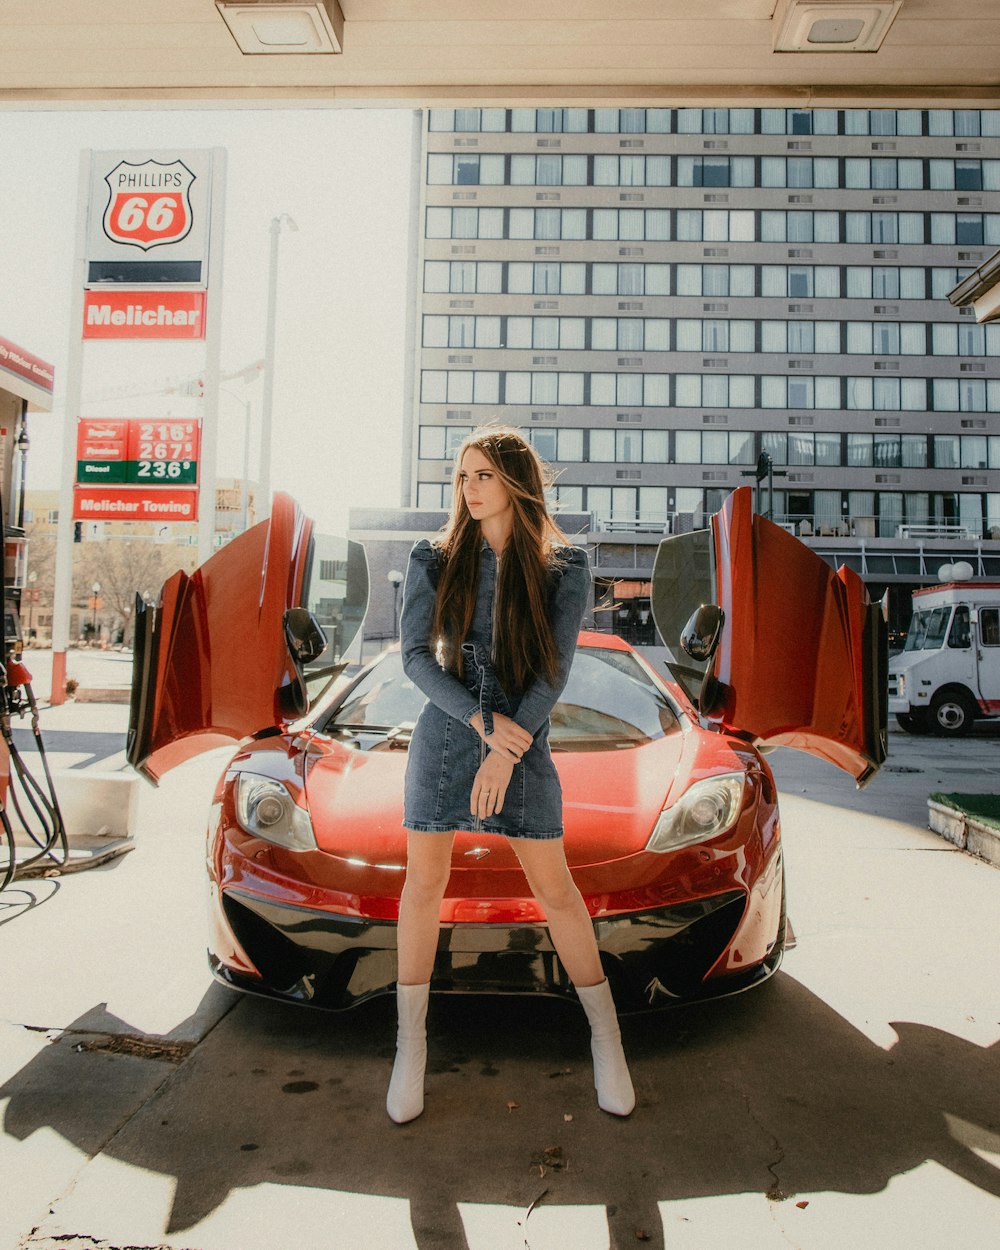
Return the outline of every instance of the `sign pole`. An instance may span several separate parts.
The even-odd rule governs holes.
[[[52,633],[53,652],[50,703],[56,705],[65,703],[66,670],[70,619],[72,606],[73,520],[73,493],[76,471],[76,431],[82,392],[83,344],[82,332],[87,260],[86,253],[89,190],[91,173],[92,151],[84,150],[80,159],[77,227],[71,302],[70,331],[63,419],[64,437],[57,531]]]
[[[216,515],[216,489],[218,421],[220,398],[220,363],[223,293],[223,263],[226,169],[226,150],[216,147],[212,152],[212,189],[209,243],[211,274],[205,329],[205,365],[199,476],[198,564],[202,564],[213,555]]]

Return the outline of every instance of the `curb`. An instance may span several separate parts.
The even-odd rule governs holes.
[[[91,687],[78,687],[72,697],[74,702],[84,703],[126,704],[130,703],[130,696],[131,692],[129,687],[109,687],[105,688]]]
[[[69,855],[63,863],[49,854],[35,863],[16,869],[13,880],[23,880],[42,877],[47,878],[63,876],[101,865],[119,857],[135,849],[135,840],[129,836],[100,842],[96,839],[86,839],[88,845],[81,845],[81,839],[69,837]],[[26,845],[18,840],[18,849],[37,850],[32,844]]]
[[[994,866],[1000,867],[1000,831],[954,808],[947,807],[928,798],[929,827],[958,848],[984,860]]]

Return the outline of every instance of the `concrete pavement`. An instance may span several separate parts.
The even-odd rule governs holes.
[[[143,787],[133,855],[75,877],[27,882],[0,897],[0,1063],[1,1250],[76,1250],[169,1247],[173,1250],[566,1250],[607,1250],[643,1244],[681,1250],[770,1249],[977,1250],[1000,1243],[1000,874],[926,831],[926,795],[964,768],[962,789],[995,786],[996,736],[981,735],[956,744],[893,734],[889,766],[864,793],[830,767],[784,751],[771,756],[781,788],[791,916],[799,942],[770,986],[727,1002],[623,1022],[640,1104],[629,1122],[615,1121],[594,1106],[583,1016],[562,1003],[444,999],[433,1002],[427,1112],[410,1126],[392,1126],[382,1108],[392,1049],[392,1007],[383,1001],[341,1018],[234,995],[210,984],[204,964],[202,854],[205,806],[224,752],[171,773],[159,791]],[[42,715],[65,733],[127,709],[72,704]]]

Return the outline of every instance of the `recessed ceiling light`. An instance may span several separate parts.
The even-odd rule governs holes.
[[[775,29],[774,50],[778,52],[877,52],[893,20],[902,6],[903,0],[861,0],[853,4],[846,0],[781,0],[774,14]]]
[[[300,0],[245,0],[237,4],[229,0],[216,0],[216,6],[243,53],[249,55],[283,54],[288,55],[342,53],[344,16],[337,0],[315,0],[311,3]]]
[[[854,19],[823,19],[814,21],[808,31],[807,38],[810,43],[856,43],[864,31],[865,23],[861,18]]]

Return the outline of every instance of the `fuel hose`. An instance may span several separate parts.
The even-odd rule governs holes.
[[[6,852],[3,867],[0,871],[0,891],[46,857],[56,868],[68,861],[68,842],[44,743],[39,726],[38,708],[27,668],[18,659],[9,659],[6,665],[0,664],[0,734],[10,762],[6,791],[0,811],[0,827]],[[41,779],[29,766],[12,733],[12,718],[30,713],[32,732],[41,767]],[[29,856],[19,861],[9,810],[13,811],[33,847]]]

